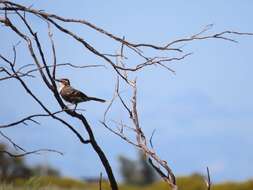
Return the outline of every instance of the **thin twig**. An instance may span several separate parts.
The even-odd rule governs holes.
[[[51,149],[38,149],[40,150],[36,150],[23,153],[19,154],[15,154],[11,153],[8,151],[4,150],[0,150],[0,153],[4,153],[9,155],[10,157],[14,157],[19,158],[17,157],[22,157],[32,154],[40,154],[42,152],[50,152],[57,153],[61,155],[63,155],[63,153],[59,151]]]
[[[26,150],[17,144],[10,138],[1,131],[0,132],[1,137],[2,136],[10,142],[16,150],[20,150],[24,152],[26,152]]]
[[[100,172],[99,185],[99,190],[102,190],[102,172]]]
[[[207,177],[206,182],[207,190],[211,190],[211,182],[209,169],[210,168],[206,167],[207,173]]]

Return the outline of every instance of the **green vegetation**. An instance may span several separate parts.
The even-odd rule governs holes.
[[[68,178],[60,177],[60,172],[52,168],[40,166],[31,167],[27,166],[23,158],[18,158],[10,157],[5,154],[0,154],[0,190],[99,190],[99,182],[94,179],[94,182],[90,182],[80,181]],[[122,156],[119,159],[121,166],[121,171],[124,183],[120,185],[120,190],[168,190],[169,188],[165,182],[157,181],[157,177],[153,170],[146,161],[145,155],[139,153],[139,157],[138,160],[132,160]],[[204,177],[198,174],[194,174],[186,177],[177,177],[177,183],[180,190],[204,190],[206,189]],[[213,185],[211,190],[253,190],[253,180],[239,183],[231,182]],[[102,190],[110,190],[108,182],[102,180]],[[0,150],[8,150],[8,148],[5,144],[0,144]]]
[[[80,181],[72,179],[53,176],[46,176],[42,177],[34,177],[26,180],[24,179],[17,179],[11,183],[1,184],[0,186],[0,190],[95,190],[99,189],[99,185],[97,181],[97,183],[87,183]],[[203,177],[197,174],[186,177],[180,177],[177,179],[179,188],[181,190],[206,190],[205,184],[203,180]],[[253,180],[248,181],[239,183],[231,182],[213,185],[212,190],[253,190]],[[163,182],[155,182],[144,186],[123,184],[119,186],[121,190],[168,190],[168,185]],[[109,184],[106,182],[102,182],[102,190],[109,190]]]

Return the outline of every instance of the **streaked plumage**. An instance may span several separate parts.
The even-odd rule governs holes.
[[[81,102],[92,101],[90,100],[101,102],[105,102],[105,100],[99,98],[88,96],[82,92],[70,86],[70,83],[68,79],[63,79],[57,80],[59,79],[55,80],[61,83],[60,84],[59,90],[60,94],[64,100],[73,104],[75,104],[75,109],[77,105],[77,104]]]

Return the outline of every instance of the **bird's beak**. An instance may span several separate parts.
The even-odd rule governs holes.
[[[55,79],[55,81],[60,82],[62,81],[59,79]]]

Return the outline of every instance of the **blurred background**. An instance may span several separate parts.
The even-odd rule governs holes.
[[[138,107],[141,125],[148,138],[152,135],[152,130],[157,129],[153,138],[153,143],[160,157],[168,161],[176,176],[189,176],[198,178],[200,174],[206,174],[206,165],[210,168],[213,183],[224,183],[228,181],[243,182],[252,179],[253,173],[253,153],[250,149],[253,145],[252,135],[253,131],[253,91],[251,85],[253,81],[253,58],[252,54],[253,38],[245,36],[233,36],[239,43],[217,40],[196,41],[183,47],[184,51],[194,53],[182,61],[172,62],[168,65],[176,71],[175,75],[162,68],[152,67],[138,73]],[[226,30],[245,32],[253,32],[252,17],[253,2],[249,0],[235,1],[216,0],[210,1],[168,1],[164,0],[150,1],[75,1],[41,1],[21,0],[16,2],[69,18],[83,18],[108,31],[120,37],[125,36],[128,41],[159,44],[193,35],[199,32],[208,24],[215,24],[210,33],[220,32]],[[41,126],[32,123],[27,126],[22,125],[11,128],[0,130],[28,150],[43,148],[57,149],[65,154],[62,156],[51,153],[44,153],[40,155],[30,155],[20,160],[14,160],[1,156],[0,161],[14,163],[19,162],[28,173],[30,177],[36,175],[40,176],[48,174],[89,181],[97,180],[101,171],[106,176],[97,156],[89,146],[82,146],[71,132],[56,121],[44,119],[39,119]],[[147,167],[142,167],[142,156],[136,149],[108,131],[99,123],[107,106],[92,102],[79,104],[79,108],[85,109],[85,115],[93,128],[96,138],[109,159],[118,181],[136,184],[143,184],[142,169]],[[62,68],[57,71],[57,77],[70,79],[73,86],[91,95],[110,100],[113,95],[115,83],[115,76],[109,68],[72,69]],[[33,113],[38,113],[42,111],[15,80],[0,83],[0,124],[6,124]],[[57,59],[58,63],[70,62],[77,65],[96,64],[105,64],[102,60],[92,55],[82,47],[66,36],[53,30],[57,53]],[[75,31],[98,49],[108,53],[114,53],[121,46],[84,26],[73,25],[69,28]],[[12,58],[12,46],[18,42],[18,38],[5,27],[1,26],[0,35],[0,53]],[[53,110],[59,109],[39,78],[27,81],[30,86],[41,99]],[[31,21],[39,32],[46,52],[49,45],[47,37],[47,26],[34,17]],[[25,45],[21,43],[17,49],[17,61],[20,65],[32,62],[28,54],[24,49]],[[115,105],[111,118],[119,121],[127,118],[119,106]],[[129,166],[131,171],[136,168],[137,182],[126,178],[123,166]],[[74,119],[70,122],[85,136],[85,132]],[[2,148],[11,148],[4,139],[0,139]],[[125,88],[124,93],[129,93],[130,89]],[[157,176],[152,176],[152,180],[156,181]],[[51,56],[48,49],[47,57]]]

